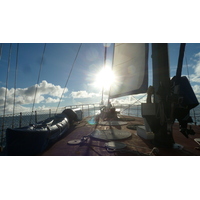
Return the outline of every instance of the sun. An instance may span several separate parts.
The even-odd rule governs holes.
[[[115,78],[114,74],[111,68],[107,67],[104,67],[103,69],[96,74],[95,79],[94,85],[97,87],[102,88],[109,90],[110,87],[113,82],[114,82]]]

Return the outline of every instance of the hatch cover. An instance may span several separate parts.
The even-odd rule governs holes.
[[[91,137],[98,139],[109,141],[112,140],[120,140],[129,138],[132,134],[131,133],[127,131],[114,129],[115,130],[111,129],[113,130],[101,130],[97,129],[91,133]]]
[[[117,126],[126,125],[127,123],[128,122],[118,121],[103,121],[98,123],[100,124],[98,125],[112,126]]]
[[[105,147],[106,147],[110,149],[117,150],[118,149],[122,149],[126,147],[126,144],[119,142],[112,141],[110,142],[105,143]]]
[[[68,141],[69,146],[70,145],[77,145],[81,143],[82,141],[78,139],[76,140],[74,140]]]

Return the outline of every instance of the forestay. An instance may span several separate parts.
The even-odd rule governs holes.
[[[114,98],[133,94],[146,93],[148,86],[148,44],[142,43],[116,43],[114,49],[113,71],[115,75],[115,80],[110,89],[110,98]]]

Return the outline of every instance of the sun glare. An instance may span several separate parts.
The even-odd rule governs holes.
[[[103,88],[104,86],[104,89],[109,89],[111,85],[114,81],[115,79],[113,71],[110,68],[106,67],[104,68],[100,71],[100,72],[96,74],[95,81],[95,83],[94,83],[96,87],[100,87]]]

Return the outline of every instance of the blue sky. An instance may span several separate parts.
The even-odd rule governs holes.
[[[44,61],[42,65],[35,105],[35,109],[42,109],[54,107],[57,107],[59,99],[62,93],[70,71],[78,50],[81,45],[80,51],[77,58],[66,88],[60,107],[76,104],[100,103],[101,99],[101,88],[94,85],[95,79],[95,75],[102,69],[104,62],[104,43],[83,43],[82,46],[80,43],[47,43],[44,55]],[[44,47],[44,43],[19,43],[18,65],[16,91],[16,111],[29,111],[32,106],[35,88],[35,84],[37,83],[41,60]],[[187,60],[188,68],[187,68],[185,59],[184,62],[183,75],[188,75],[188,71],[189,69],[190,80],[196,94],[199,98],[200,89],[199,85],[200,79],[200,44],[190,43],[186,45],[185,56]],[[13,108],[13,101],[16,60],[17,44],[13,43],[11,51],[10,70],[8,77],[8,88],[7,97],[6,112],[11,112]],[[5,92],[7,71],[10,43],[3,43],[0,64],[0,107],[2,111]],[[169,46],[170,73],[171,77],[175,75],[178,58],[180,43],[170,43]],[[109,43],[109,47],[107,49],[107,62],[106,64],[111,66],[113,50],[113,44]],[[134,103],[134,98],[127,97],[119,98],[114,100],[115,103]],[[152,84],[151,72],[150,70],[149,77],[149,85]],[[149,67],[151,71],[151,58],[149,57]],[[143,95],[137,95],[136,98],[140,98]],[[151,44],[150,49],[149,55],[151,54]]]

